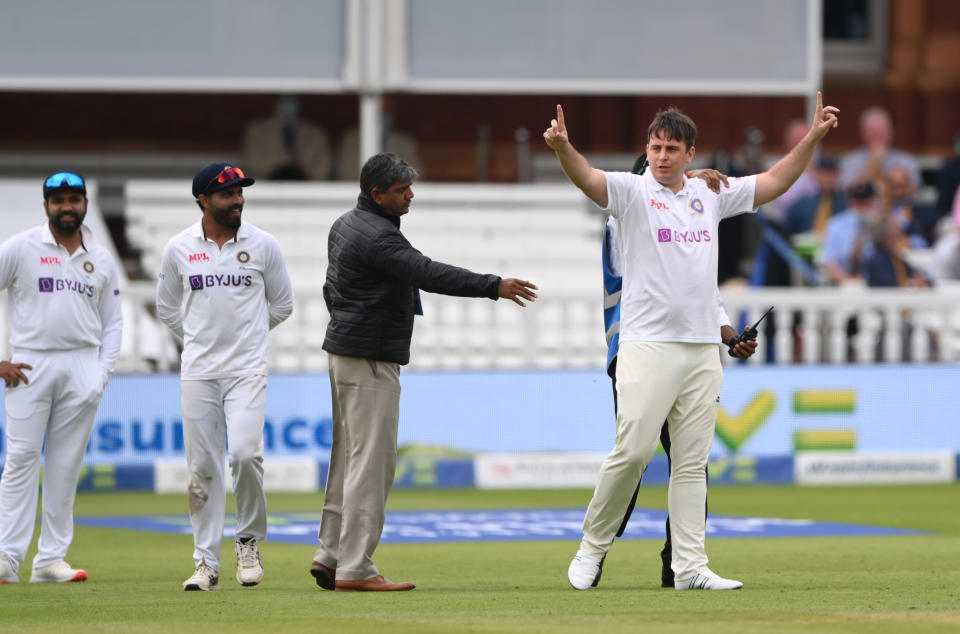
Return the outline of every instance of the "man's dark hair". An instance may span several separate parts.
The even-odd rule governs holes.
[[[381,192],[385,192],[393,185],[398,182],[413,181],[418,175],[417,170],[397,155],[389,152],[383,152],[375,155],[366,161],[361,170],[360,178],[361,192],[369,196],[374,188]]]
[[[696,126],[692,119],[676,108],[671,107],[656,114],[648,129],[648,142],[660,132],[676,141],[684,142],[688,149],[695,145],[697,130]]]

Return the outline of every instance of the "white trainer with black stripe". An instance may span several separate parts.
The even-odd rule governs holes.
[[[704,567],[691,578],[684,580],[675,580],[674,586],[676,590],[731,590],[740,589],[744,586],[741,581],[722,578],[708,568]]]
[[[185,591],[204,591],[219,590],[218,582],[219,580],[218,572],[210,567],[202,560],[200,565],[196,569],[195,573],[182,584]]]
[[[572,587],[578,590],[586,590],[595,585],[599,578],[603,558],[586,555],[581,548],[572,561],[568,569],[568,580]]]
[[[253,586],[258,584],[263,578],[264,573],[256,539],[251,537],[237,539],[235,545],[237,557],[237,569],[236,580],[243,586]]]

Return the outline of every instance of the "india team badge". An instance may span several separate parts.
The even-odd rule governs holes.
[[[237,254],[236,258],[239,263],[244,264],[248,263],[250,260],[250,255],[247,251],[243,250]]]
[[[703,214],[704,210],[702,201],[698,198],[694,198],[690,201],[689,206],[691,210],[698,214]]]
[[[89,261],[85,261],[82,265],[83,269],[87,274],[91,274],[95,271],[95,267],[93,263]]]

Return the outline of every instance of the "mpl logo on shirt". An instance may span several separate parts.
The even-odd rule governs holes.
[[[189,255],[189,263],[202,262],[206,262],[210,261],[209,256],[205,253],[193,253]]]
[[[59,258],[55,256],[41,256],[40,261],[41,265],[58,265],[62,263]]]

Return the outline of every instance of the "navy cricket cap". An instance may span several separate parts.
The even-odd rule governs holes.
[[[855,200],[868,200],[874,198],[877,194],[876,190],[871,182],[867,181],[856,185],[850,190],[850,197]]]
[[[252,177],[246,177],[242,170],[227,163],[212,163],[199,171],[194,177],[192,187],[192,192],[195,199],[202,194],[208,194],[235,186],[247,187],[253,185],[255,181]]]
[[[817,167],[822,170],[834,170],[838,169],[838,161],[834,156],[827,154],[823,154],[818,157],[816,164]]]
[[[43,194],[45,201],[53,192],[61,190],[74,190],[86,195],[86,191],[85,180],[79,175],[75,173],[67,171],[61,171],[50,175],[44,179],[43,190]]]
[[[850,191],[850,198],[857,200],[869,200],[877,195],[877,188],[869,181],[855,185]]]

